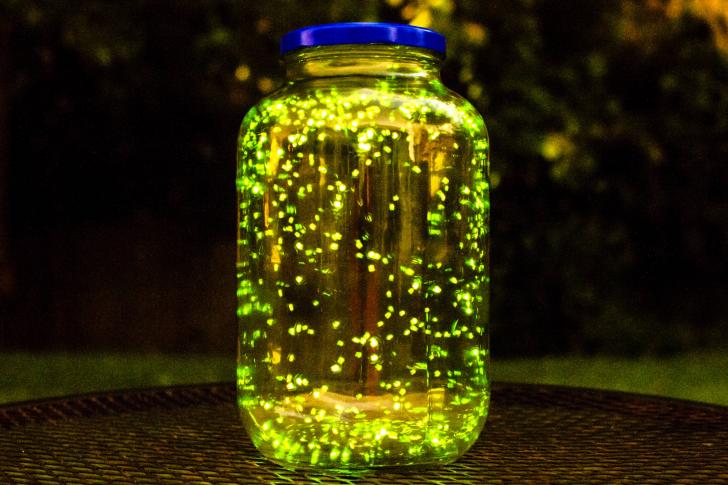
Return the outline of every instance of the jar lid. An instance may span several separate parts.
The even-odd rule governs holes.
[[[444,55],[446,51],[446,41],[443,35],[430,29],[404,24],[368,22],[352,22],[348,23],[333,23],[306,27],[289,32],[282,37],[280,47],[281,54],[302,48],[326,45],[359,44],[385,44],[402,45],[429,49]]]

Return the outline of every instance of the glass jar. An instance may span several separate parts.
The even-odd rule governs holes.
[[[449,463],[470,448],[484,425],[489,405],[488,303],[489,299],[489,174],[488,140],[483,119],[468,101],[447,89],[438,77],[445,39],[433,31],[402,24],[328,24],[294,31],[283,38],[282,49],[288,82],[249,111],[242,122],[237,159],[238,233],[237,260],[239,336],[238,387],[242,420],[254,444],[266,457],[285,466],[344,469],[396,465]]]

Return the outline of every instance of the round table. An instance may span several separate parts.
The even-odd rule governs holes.
[[[485,429],[472,449],[456,463],[443,467],[370,470],[356,475],[340,474],[298,473],[268,462],[257,453],[238,420],[233,384],[220,384],[104,393],[0,407],[0,483],[66,483],[275,484],[396,484],[571,483],[680,483],[711,484],[728,483],[728,407],[630,394],[553,386],[500,383],[494,385],[491,412]]]

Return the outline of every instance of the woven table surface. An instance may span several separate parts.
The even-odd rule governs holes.
[[[106,393],[0,407],[0,483],[91,483],[306,484],[472,484],[495,483],[663,483],[728,484],[728,407],[705,405],[692,402],[594,390],[521,384],[495,384],[491,412],[481,437],[469,452],[456,463],[444,467],[376,470],[356,475],[297,473],[268,462],[257,453],[238,420],[233,384],[221,384]]]

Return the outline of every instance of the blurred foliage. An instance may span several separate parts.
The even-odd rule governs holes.
[[[435,28],[447,36],[450,50],[442,74],[447,85],[470,98],[487,118],[493,149],[493,341],[500,353],[573,351],[664,352],[727,341],[728,241],[728,6],[726,0],[516,0],[483,2],[476,0],[340,0],[334,1],[132,0],[120,2],[29,0],[0,1],[0,17],[10,19],[13,78],[11,84],[11,228],[16,239],[44,228],[128,218],[141,211],[184,222],[202,245],[234,236],[233,152],[238,122],[251,104],[283,82],[277,54],[278,37],[294,27],[332,21],[380,20],[411,23]]]

